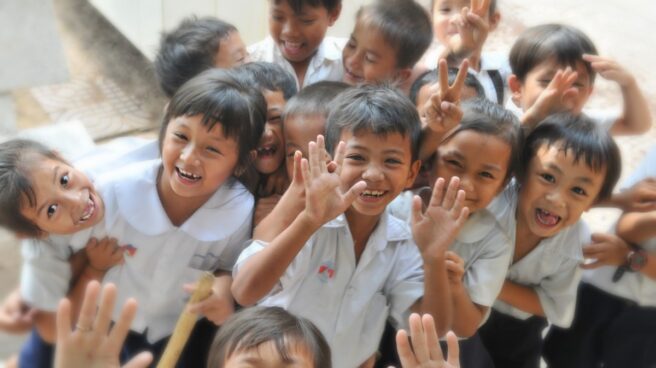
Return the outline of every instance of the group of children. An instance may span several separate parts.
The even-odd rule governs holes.
[[[158,140],[120,152],[93,153],[72,164],[51,149],[31,141],[15,140],[0,144],[0,224],[24,239],[21,288],[7,298],[0,311],[0,327],[7,331],[34,328],[18,359],[19,367],[50,367],[53,344],[71,335],[55,331],[75,326],[76,334],[108,329],[109,316],[127,335],[120,354],[122,362],[149,350],[157,361],[197,279],[206,270],[216,275],[210,297],[187,308],[201,316],[181,357],[178,367],[270,366],[264,363],[320,367],[369,367],[399,364],[396,345],[405,368],[443,359],[437,338],[419,331],[454,332],[459,338],[459,362],[451,358],[446,365],[468,367],[539,367],[541,357],[552,367],[647,367],[656,364],[651,320],[656,316],[655,252],[656,168],[648,159],[622,192],[613,193],[621,172],[620,152],[610,134],[641,134],[651,127],[650,109],[633,75],[612,60],[599,56],[590,38],[572,26],[553,24],[530,27],[518,37],[508,56],[483,52],[485,41],[501,20],[496,0],[433,0],[428,11],[412,0],[376,0],[360,8],[349,40],[325,36],[328,28],[341,16],[341,0],[268,0],[270,37],[246,49],[236,27],[214,18],[190,18],[164,37],[154,66],[164,92],[169,96]],[[585,109],[597,74],[621,86],[624,111],[620,114]],[[619,206],[624,212],[611,234],[591,234],[580,215],[596,205]],[[100,302],[99,319],[107,322],[92,324],[84,291],[93,280],[115,285],[114,296]],[[58,302],[66,296],[74,317],[55,324]],[[140,307],[126,325],[120,307],[133,298]],[[413,349],[408,346],[407,335],[399,329],[411,330]]]

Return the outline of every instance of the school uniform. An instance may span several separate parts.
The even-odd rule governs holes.
[[[582,220],[562,230],[554,236],[543,240],[529,253],[511,265],[506,279],[522,285],[531,286],[537,294],[546,317],[535,316],[499,300],[494,303],[493,310],[487,323],[478,330],[482,342],[497,367],[538,367],[542,340],[541,333],[548,321],[555,326],[568,327],[572,322],[576,301],[576,291],[581,275],[579,264],[583,261],[582,246],[590,242],[590,233],[586,224]],[[518,197],[517,186],[513,183],[507,187],[501,195],[494,199],[488,208],[495,216],[514,246],[517,222],[516,215]]]
[[[476,70],[470,67],[467,71],[471,74],[479,81],[483,88],[487,99],[498,104],[503,105],[509,95],[508,82],[508,78],[512,73],[507,54],[496,52],[482,52],[480,58],[480,70]],[[438,60],[444,49],[441,44],[434,42],[425,53],[418,64],[431,70],[438,67]]]
[[[322,81],[342,81],[344,75],[344,71],[342,61],[342,52],[343,48],[346,43],[346,38],[330,37],[324,37],[315,54],[312,56],[304,78],[303,85],[300,85],[293,67],[284,57],[271,36],[269,36],[263,40],[248,47],[251,59],[254,61],[259,61],[270,62],[279,65],[289,72],[294,77],[298,89],[300,89],[314,83]]]
[[[587,116],[601,128],[608,131],[612,128],[621,115],[619,111],[612,109],[595,109],[583,108],[582,113]],[[515,103],[512,99],[508,99],[506,103],[505,108],[514,114],[520,120],[524,114],[523,109]]]
[[[656,281],[639,272],[625,272],[618,281],[613,282],[613,276],[618,268],[614,266],[605,266],[596,269],[584,271],[582,284],[579,289],[579,304],[574,322],[570,329],[552,329],[545,340],[544,358],[552,367],[598,367],[602,365],[609,368],[622,367],[656,367],[656,288]],[[627,188],[648,177],[656,177],[656,147],[650,151],[637,169],[623,186]],[[638,245],[650,253],[656,252],[656,238],[652,238]]]
[[[272,291],[257,304],[268,306],[280,306],[294,314],[307,318],[313,322],[325,336],[331,348],[333,367],[355,368],[376,353],[387,319],[391,318],[395,326],[405,328],[410,312],[410,307],[423,296],[424,286],[423,263],[409,228],[400,220],[385,212],[381,216],[378,224],[370,236],[357,265],[355,258],[353,240],[345,216],[341,215],[321,227],[309,240],[297,255]],[[251,243],[240,256],[234,273],[239,273],[239,266],[251,256],[265,248],[266,244],[256,240]]]

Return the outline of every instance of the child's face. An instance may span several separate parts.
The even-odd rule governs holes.
[[[285,360],[281,357],[273,341],[268,341],[252,349],[237,351],[230,355],[223,365],[224,368],[244,368],[248,367],[267,368],[310,368],[314,367],[314,359],[311,353],[305,348],[297,344],[291,347],[287,353],[289,359]]]
[[[381,214],[389,203],[404,189],[412,185],[420,167],[420,160],[412,161],[410,142],[410,138],[399,133],[389,133],[385,135],[378,135],[365,131],[355,135],[349,131],[343,131],[339,140],[346,142],[346,151],[341,173],[341,178],[347,190],[360,180],[364,180],[367,184],[366,188],[353,203],[351,208],[360,214],[370,216],[377,216]]]
[[[537,65],[528,73],[523,81],[511,82],[510,85],[515,103],[521,107],[523,111],[527,111],[537,100],[540,95],[546,88],[553,78],[556,73],[559,69],[564,69],[568,66],[559,64],[553,59],[548,59]],[[574,70],[578,73],[578,77],[573,86],[579,92],[574,96],[569,96],[572,100],[566,102],[571,103],[572,108],[570,112],[577,114],[581,112],[593,89],[592,80],[586,69],[583,60],[576,63]],[[564,106],[566,101],[563,101]]]
[[[606,168],[597,173],[586,165],[584,158],[575,163],[572,151],[562,151],[560,144],[556,143],[550,146],[542,145],[530,162],[529,169],[521,186],[518,207],[518,225],[527,226],[531,233],[541,238],[551,237],[566,227],[576,223],[584,212],[593,205],[601,189],[606,173]]]
[[[286,149],[286,168],[289,179],[293,177],[294,152],[300,151],[304,158],[308,158],[308,144],[312,141],[316,141],[317,135],[325,133],[325,116],[320,114],[306,115],[296,114],[298,115],[288,115],[285,120],[284,125],[284,138]]]
[[[464,7],[470,8],[471,0],[435,0],[432,12],[433,26],[433,31],[436,39],[443,45],[449,45],[453,37],[459,37],[459,33],[456,24]],[[500,13],[495,11],[491,16],[488,11],[486,19],[490,27],[489,32],[493,31],[498,24],[500,17]]]
[[[219,49],[215,57],[214,66],[218,68],[232,68],[243,64],[249,61],[246,47],[240,36],[239,32],[233,31],[220,41]]]
[[[273,91],[265,90],[263,92],[267,105],[267,119],[263,133],[257,148],[257,156],[255,162],[255,166],[257,171],[262,174],[270,174],[279,169],[285,159],[284,142],[282,131],[282,122],[281,117],[286,101],[281,91]]]
[[[44,236],[50,234],[57,234],[61,235],[72,234],[95,225],[101,221],[104,215],[104,206],[103,202],[89,178],[82,172],[61,161],[38,156],[30,166],[30,174],[33,188],[36,199],[36,206],[31,207],[27,198],[22,198],[21,214],[36,225],[44,232]]]
[[[353,85],[361,83],[375,83],[403,79],[405,74],[409,75],[409,69],[400,70],[397,68],[396,49],[387,43],[377,28],[369,26],[360,17],[357,21],[353,31],[348,42],[343,49],[344,82]]]
[[[509,144],[497,137],[470,130],[465,130],[459,132],[438,147],[435,168],[435,176],[432,183],[439,177],[443,177],[448,183],[451,177],[456,176],[460,178],[460,189],[465,191],[465,204],[472,213],[485,208],[502,189],[507,175],[511,151]]]
[[[339,16],[341,9],[341,5],[332,11],[328,11],[324,6],[315,7],[303,5],[301,12],[297,15],[286,0],[269,0],[270,7],[269,28],[270,34],[274,41],[281,51],[282,55],[289,61],[293,63],[299,63],[309,60],[316,52],[324,37],[328,27],[332,26]]]
[[[177,196],[187,198],[209,197],[232,175],[238,163],[239,151],[238,142],[224,135],[222,125],[217,122],[210,131],[202,123],[202,114],[192,116],[180,116],[173,119],[168,124],[162,143],[162,161],[163,169],[161,173],[159,186],[161,195],[172,192]]]

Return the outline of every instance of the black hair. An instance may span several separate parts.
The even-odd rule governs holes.
[[[522,155],[521,163],[517,177],[519,184],[523,183],[526,179],[530,163],[540,147],[544,145],[550,146],[557,145],[565,152],[571,152],[574,156],[574,162],[583,161],[587,167],[596,172],[600,172],[606,169],[605,178],[596,200],[602,200],[610,197],[621,173],[621,158],[619,148],[608,132],[600,127],[591,119],[583,114],[577,116],[567,113],[560,113],[549,116],[544,120],[527,136]]]
[[[287,116],[302,115],[320,115],[327,117],[333,101],[339,94],[351,86],[343,82],[333,81],[321,81],[305,87],[296,95],[287,102],[283,114],[283,123]]]
[[[282,1],[286,1],[296,14],[300,14],[304,5],[316,8],[319,7],[324,7],[330,12],[334,10],[342,4],[342,0],[274,0],[274,4],[278,4]]]
[[[375,135],[380,135],[384,136],[391,133],[399,133],[405,137],[409,137],[412,160],[417,160],[420,132],[420,122],[417,110],[410,100],[397,89],[382,85],[363,85],[356,88],[350,88],[340,94],[334,101],[326,123],[326,146],[329,153],[333,154],[336,147],[344,130],[357,134],[361,132],[369,132]]]
[[[42,230],[33,222],[23,216],[20,211],[26,204],[32,207],[36,207],[36,198],[30,173],[30,164],[42,158],[48,158],[66,163],[56,152],[42,144],[34,141],[22,139],[14,139],[0,144],[0,193],[0,225],[14,232],[31,237],[38,237],[42,235]]]
[[[234,139],[238,143],[239,149],[238,162],[235,175],[250,188],[248,180],[244,176],[252,166],[250,151],[255,149],[264,129],[266,118],[266,103],[262,94],[259,90],[251,87],[241,78],[239,73],[233,70],[210,69],[193,78],[182,86],[174,95],[167,107],[160,131],[159,142],[161,151],[167,127],[170,121],[181,116],[187,116],[202,115],[202,123],[209,131],[217,124],[221,124],[225,137]]]
[[[226,323],[222,325],[214,339],[209,354],[207,368],[223,368],[225,362],[236,352],[255,349],[259,346],[268,342],[273,342],[284,363],[290,361],[290,349],[301,344],[312,355],[314,368],[332,368],[330,347],[324,337],[317,327],[307,319],[295,316],[279,307],[267,307],[257,306],[244,309],[232,316]]]
[[[460,132],[470,130],[483,134],[493,136],[507,143],[511,147],[508,165],[508,170],[505,177],[506,182],[510,179],[519,168],[524,140],[524,132],[518,119],[514,114],[503,107],[484,98],[474,98],[463,103],[462,107],[463,111],[463,117],[460,124],[444,138],[443,142],[447,141]]]
[[[490,3],[488,13],[491,17],[494,14],[497,8],[497,0],[491,0]],[[435,1],[436,0],[431,0],[430,6],[431,12],[432,15],[434,13]]]
[[[413,83],[410,89],[409,95],[412,102],[416,104],[419,92],[424,85],[435,83],[439,81],[439,69],[432,69],[434,70],[429,70],[421,74]],[[473,74],[467,73],[464,83],[465,86],[471,88],[475,91],[477,97],[485,97],[485,91],[480,83]],[[454,83],[457,74],[459,70],[458,68],[448,68],[448,80],[449,84]]]
[[[248,80],[249,85],[253,86],[263,92],[263,90],[274,91],[281,91],[286,102],[298,92],[294,76],[279,65],[268,62],[251,62],[236,68],[237,72],[241,74],[244,79]]]
[[[357,22],[363,21],[368,26],[373,27],[381,33],[386,42],[390,44],[396,51],[396,68],[412,68],[431,44],[433,38],[431,21],[428,12],[413,0],[376,0],[371,4],[361,7],[358,11],[356,17]]]
[[[598,54],[595,45],[582,31],[572,26],[559,24],[546,24],[532,27],[524,31],[515,42],[510,52],[509,59],[512,72],[520,81],[524,81],[528,73],[541,63],[552,58],[560,65],[566,65],[574,67],[580,62],[584,65],[590,77],[590,81],[594,82],[595,72],[590,64],[582,59],[583,54]]]
[[[214,67],[215,59],[220,47],[220,42],[233,32],[237,32],[237,28],[231,24],[213,17],[207,17],[199,18],[192,16],[183,20],[177,28],[170,32],[162,35],[159,49],[154,62],[155,72],[161,88],[169,99],[181,85],[204,70]]]

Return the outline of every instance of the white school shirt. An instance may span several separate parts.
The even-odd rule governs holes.
[[[472,302],[485,307],[491,307],[500,292],[506,277],[506,273],[511,262],[513,249],[509,239],[494,216],[486,209],[482,209],[469,217],[449,249],[463,259],[465,273],[463,279],[463,283]],[[410,191],[404,191],[388,205],[388,210],[395,216],[405,220],[409,225],[411,220],[412,200],[414,193]],[[486,318],[481,321],[483,323]]]
[[[250,235],[254,199],[245,187],[232,177],[218,189],[185,223],[178,227],[172,225],[162,206],[157,189],[157,177],[161,163],[160,159],[136,163],[106,174],[98,179],[105,205],[105,235],[115,238],[127,249],[123,265],[116,266],[108,271],[103,282],[117,284],[117,299],[113,316],[116,320],[125,301],[131,297],[138,301],[139,307],[130,329],[140,333],[146,333],[148,341],[152,343],[170,335],[180,314],[183,310],[188,296],[183,290],[183,284],[196,282],[203,271],[231,270],[246,241]]]
[[[645,307],[656,307],[656,281],[639,272],[625,272],[619,281],[613,282],[612,277],[617,269],[616,266],[606,266],[591,270],[587,270],[583,272],[583,280],[588,283],[610,294],[633,301],[639,305]],[[632,174],[623,185],[623,188],[629,188],[641,180],[650,177],[656,177],[656,147],[654,147],[647,154],[636,170]],[[640,246],[648,252],[652,253],[656,253],[656,238],[652,238],[641,243]]]
[[[563,328],[569,327],[573,319],[576,302],[578,284],[581,277],[581,271],[579,265],[583,262],[582,247],[590,242],[590,231],[582,219],[576,223],[565,228],[552,237],[544,239],[532,251],[516,262],[511,265],[508,271],[507,279],[522,285],[532,287],[537,294],[546,316],[551,323]],[[487,207],[495,216],[510,239],[514,249],[517,222],[515,217],[517,206],[518,196],[516,184],[512,183]],[[492,307],[497,311],[522,320],[529,318],[531,314],[518,309],[498,299]]]
[[[316,52],[309,63],[304,79],[303,86],[299,85],[299,82],[293,67],[284,57],[279,48],[270,35],[263,40],[248,47],[251,59],[254,61],[261,61],[270,62],[281,66],[290,73],[294,77],[298,89],[320,81],[342,81],[344,75],[344,71],[342,61],[342,51],[347,39],[335,37],[324,37]]]
[[[609,131],[620,117],[620,113],[618,111],[611,109],[587,109],[585,108],[581,111],[586,115],[601,128],[607,131]],[[524,113],[523,109],[519,106],[510,98],[506,102],[505,108],[514,114],[519,119],[521,119]]]
[[[411,306],[423,296],[424,286],[423,262],[407,224],[385,212],[369,239],[357,265],[355,259],[353,240],[345,216],[341,215],[321,227],[302,248],[270,294],[262,299],[258,304],[268,306],[280,306],[294,314],[307,318],[314,323],[325,336],[331,348],[333,367],[357,367],[377,351],[387,318],[391,318],[396,327],[406,328]],[[238,274],[240,265],[268,245],[256,240],[241,254],[234,272]]]
[[[90,228],[71,235],[52,235],[45,239],[27,239],[21,242],[22,265],[21,269],[20,292],[23,299],[32,307],[42,311],[55,312],[60,300],[68,294],[72,276],[69,259],[74,253],[84,248],[94,229]],[[134,162],[155,159],[159,156],[159,148],[156,140],[145,140],[129,137],[117,138],[110,143],[95,147],[74,163],[75,167],[87,174],[92,181],[100,174],[128,164]],[[101,229],[105,226],[101,224],[97,226]],[[99,190],[97,183],[93,185]],[[95,229],[96,234],[101,230]]]
[[[508,78],[512,73],[507,54],[499,52],[482,52],[480,58],[480,70],[478,71],[470,67],[467,71],[476,78],[482,86],[484,90],[486,99],[498,104],[498,98],[496,88],[489,72],[495,70],[499,72],[504,89],[504,101],[507,101],[510,93],[508,86]],[[430,70],[438,68],[438,59],[443,51],[443,46],[438,42],[433,42],[429,48],[424,54],[418,64]]]

